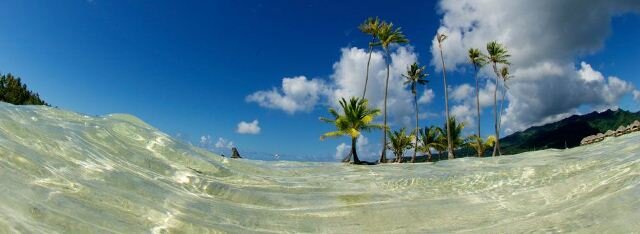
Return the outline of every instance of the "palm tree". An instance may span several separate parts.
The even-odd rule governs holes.
[[[438,150],[438,160],[441,160],[441,156],[442,156],[444,151],[447,151],[448,147],[448,142],[446,132],[445,130],[439,127],[436,127],[436,131],[438,132],[437,138],[436,136],[435,141],[438,143],[433,147],[437,152]]]
[[[448,37],[444,34],[437,33],[436,38],[438,42],[438,47],[439,47],[442,66],[443,81],[445,97],[445,111],[446,119],[450,119],[448,107],[448,93],[446,79],[446,69],[444,59],[443,57],[442,42]],[[448,159],[452,159],[455,157],[452,143],[452,139],[450,138],[451,134],[451,126],[449,126],[449,122],[447,121],[446,125],[447,139]]]
[[[388,147],[391,151],[392,150],[395,156],[396,157],[395,162],[402,163],[403,155],[405,150],[411,148],[411,139],[414,135],[406,135],[406,129],[402,128],[398,131],[391,132],[389,129],[389,137],[390,139]]]
[[[450,135],[445,132],[443,132],[448,142],[454,150],[464,145],[464,140],[462,136],[462,132],[464,128],[464,123],[458,123],[453,115],[448,119],[448,123],[444,126],[449,126],[451,127],[450,131]]]
[[[384,51],[387,58],[385,59],[387,67],[387,75],[385,84],[384,107],[384,129],[388,129],[387,120],[387,107],[388,87],[390,72],[390,62],[389,45],[396,43],[407,43],[408,41],[401,31],[401,28],[393,28],[393,24],[389,23],[383,22],[380,27],[377,35],[378,39],[378,43],[374,43],[374,45],[381,45]],[[379,161],[382,163],[386,162],[387,131],[385,130],[383,133],[383,147]]]
[[[481,124],[480,113],[479,90],[479,82],[478,73],[479,69],[485,65],[486,61],[485,57],[481,54],[480,50],[476,48],[471,48],[468,52],[468,56],[471,64],[473,65],[475,74],[474,76],[475,80],[476,88],[475,90],[476,94],[477,119],[477,135],[481,137]]]
[[[494,145],[496,140],[495,136],[489,136],[485,141],[483,138],[476,135],[473,135],[468,138],[468,141],[467,146],[468,146],[476,151],[478,157],[483,157],[485,151]]]
[[[415,61],[407,70],[407,74],[402,74],[406,79],[405,84],[410,84],[412,92],[414,97],[415,113],[415,119],[416,127],[414,133],[415,136],[418,136],[418,131],[420,130],[418,120],[419,114],[418,110],[417,95],[417,85],[424,85],[428,82],[425,78],[429,75],[425,72],[426,68],[424,66],[420,67]],[[416,138],[415,142],[414,151],[411,161],[413,163],[415,162],[418,146],[418,141]]]
[[[503,115],[504,107],[503,109],[506,93],[509,88],[506,82],[514,76],[510,75],[509,67],[505,66],[500,69],[500,71],[501,77],[503,81],[502,98],[500,106],[499,116],[498,119],[500,120],[498,123],[498,127],[499,131],[501,130],[501,116]]]
[[[367,19],[358,27],[360,31],[368,35],[371,35],[371,41],[369,44],[368,59],[366,71],[365,82],[362,97],[364,99],[366,94],[367,86],[368,82],[369,70],[372,53],[373,47],[379,30],[381,25],[381,22],[378,17],[372,18],[374,17],[371,17]]]
[[[504,46],[496,41],[492,41],[487,44],[487,49],[488,55],[484,55],[487,61],[492,64],[494,71],[496,75],[496,86],[494,90],[494,117],[495,122],[494,124],[496,140],[492,156],[496,156],[496,152],[501,155],[500,145],[499,142],[500,136],[499,134],[497,102],[497,92],[499,84],[500,74],[497,68],[498,64],[503,64],[508,65],[510,64],[508,60],[509,56],[508,52]]]
[[[432,157],[431,148],[436,149],[443,149],[447,147],[439,142],[438,143],[438,139],[441,138],[442,129],[435,126],[430,126],[420,130],[420,138],[421,146],[419,150],[424,153],[428,153],[428,157],[427,161],[431,161]]]
[[[360,162],[356,150],[356,143],[361,131],[370,131],[374,129],[380,129],[383,127],[377,124],[372,124],[371,122],[376,116],[380,114],[380,109],[372,109],[368,107],[368,101],[365,99],[360,99],[356,97],[352,97],[349,102],[343,97],[339,102],[343,110],[342,115],[332,108],[329,109],[329,113],[334,117],[332,119],[321,117],[320,120],[325,122],[334,124],[338,130],[323,134],[319,139],[323,140],[327,137],[351,136],[351,153],[354,163],[359,164]]]

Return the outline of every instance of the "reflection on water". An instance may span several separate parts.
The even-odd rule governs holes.
[[[491,158],[467,158],[428,164],[394,164],[375,166],[351,166],[335,163],[271,162],[226,159],[176,141],[134,117],[125,115],[90,117],[45,107],[20,107],[0,103],[0,233],[11,232],[67,233],[94,232],[176,232],[197,233],[216,231],[239,233],[250,232],[445,232],[456,231],[479,232],[573,231],[604,232],[628,232],[640,230],[640,132],[608,140],[602,143],[568,150],[549,150],[512,156]]]

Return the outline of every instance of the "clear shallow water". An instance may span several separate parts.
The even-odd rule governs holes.
[[[566,150],[548,150],[514,156],[490,158],[468,158],[429,164],[394,164],[375,166],[352,166],[335,163],[269,162],[242,160],[229,160],[174,140],[167,135],[131,116],[117,115],[94,117],[43,107],[20,107],[0,103],[0,233],[24,232],[29,233],[129,233],[152,232],[158,233],[255,232],[327,232],[331,233],[378,232],[553,232],[568,231],[602,233],[637,232],[640,228],[640,132],[610,139],[598,144]]]

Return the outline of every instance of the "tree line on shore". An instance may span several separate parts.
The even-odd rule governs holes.
[[[22,83],[20,78],[16,77],[9,73],[10,74],[0,75],[0,101],[10,103],[16,105],[45,105],[49,106],[50,105],[40,98],[39,94],[32,91],[28,89],[27,85]]]
[[[394,131],[389,128],[387,117],[387,100],[389,83],[391,58],[389,50],[389,46],[393,44],[405,44],[410,42],[399,27],[395,27],[393,23],[381,20],[377,17],[372,17],[367,19],[358,27],[361,32],[371,37],[368,47],[368,58],[362,96],[358,97],[342,98],[338,101],[341,111],[330,107],[331,118],[320,117],[321,121],[335,125],[337,131],[327,132],[320,138],[347,136],[351,138],[351,149],[345,161],[350,161],[356,164],[367,163],[360,160],[357,153],[357,141],[363,131],[382,130],[382,148],[378,163],[395,162],[402,163],[405,151],[413,149],[413,153],[410,162],[416,162],[417,152],[425,153],[431,162],[433,150],[440,154],[447,152],[447,158],[452,159],[456,157],[456,150],[466,147],[473,149],[478,157],[483,157],[487,151],[493,147],[492,156],[502,155],[499,141],[500,123],[505,97],[508,87],[505,83],[512,78],[509,71],[510,55],[507,49],[501,44],[495,41],[487,42],[485,54],[479,48],[469,48],[468,53],[469,63],[474,69],[477,128],[476,133],[467,137],[462,137],[463,123],[457,123],[455,116],[450,115],[449,110],[446,66],[444,57],[447,35],[440,33],[435,34],[441,62],[445,112],[445,125],[441,128],[433,125],[421,128],[419,124],[419,113],[417,93],[418,87],[428,84],[426,67],[415,62],[407,67],[406,73],[402,74],[405,86],[410,88],[413,95],[413,99],[415,115],[415,127],[412,131],[402,128]],[[495,87],[493,93],[494,134],[482,139],[480,124],[479,70],[485,66],[490,66],[495,74]],[[386,74],[384,100],[382,110],[370,107],[366,95],[369,76],[369,68],[373,51],[381,47],[386,67]],[[396,158],[387,160],[387,149],[391,150]],[[380,114],[383,118],[382,124],[372,123]],[[498,107],[498,90],[501,90],[501,101]]]

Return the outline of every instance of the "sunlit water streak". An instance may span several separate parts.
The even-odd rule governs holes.
[[[177,141],[134,117],[126,115],[111,115],[104,117],[92,117],[45,107],[21,107],[0,103],[0,233],[96,233],[182,232],[186,233],[227,232],[237,233],[256,232],[326,232],[330,233],[381,232],[550,232],[571,231],[599,233],[604,232],[631,232],[640,230],[640,132],[608,139],[601,143],[567,150],[548,150],[494,158],[467,158],[428,164],[393,164],[374,166],[352,166],[335,163],[271,162],[227,159]]]

